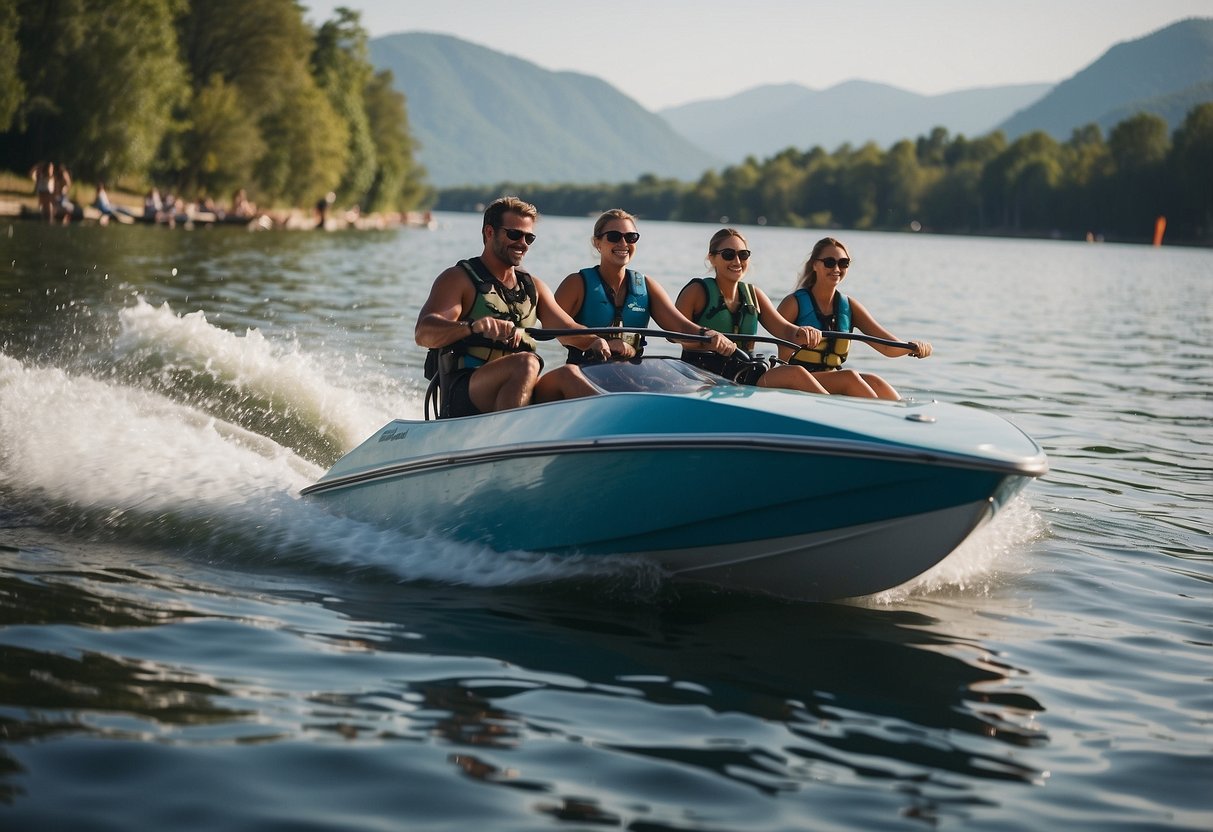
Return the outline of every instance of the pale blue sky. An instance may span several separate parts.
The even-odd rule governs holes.
[[[763,84],[794,82],[819,90],[850,79],[877,81],[926,95],[992,85],[1062,81],[1089,65],[1115,43],[1135,39],[1185,17],[1213,17],[1213,0],[926,0],[593,0],[303,0],[312,23],[320,23],[340,4],[361,11],[363,24],[374,37],[404,31],[442,32],[528,60],[547,69],[577,71],[603,78],[650,110],[730,94]]]

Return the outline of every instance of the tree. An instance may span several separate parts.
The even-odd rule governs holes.
[[[1213,101],[1194,107],[1174,134],[1169,167],[1171,172],[1170,180],[1177,184],[1180,219],[1179,228],[1198,240],[1213,241],[1213,133]]]
[[[944,166],[946,162],[946,155],[949,144],[949,136],[946,128],[936,126],[927,137],[920,136],[917,140],[915,149],[919,164],[926,166]]]
[[[772,224],[803,225],[803,218],[796,213],[798,198],[806,177],[806,170],[797,163],[798,152],[790,149],[782,152],[762,165],[760,171],[760,179],[757,185],[757,198],[761,208],[761,218]]]
[[[1103,232],[1108,226],[1109,217],[1106,207],[1112,200],[1108,185],[1115,166],[1099,125],[1093,123],[1074,129],[1070,139],[1062,146],[1063,174],[1059,189],[1059,210],[1062,214],[1062,224],[1072,229],[1084,229],[1088,232]]]
[[[1158,116],[1142,113],[1124,120],[1115,126],[1109,134],[1108,145],[1116,169],[1113,175],[1113,187],[1117,199],[1112,207],[1114,227],[1122,234],[1138,238],[1147,238],[1151,235],[1156,217],[1166,213],[1170,189],[1163,180],[1166,160],[1170,150],[1170,144],[1166,122]]]
[[[332,100],[321,92],[310,70],[315,43],[312,31],[303,20],[301,7],[292,0],[193,0],[179,22],[181,44],[193,82],[193,97],[178,115],[185,129],[177,140],[163,150],[163,162],[181,182],[211,188],[250,184],[259,187],[258,201],[288,201],[296,205],[312,205],[318,196],[337,187],[348,163],[350,128],[335,114]],[[361,102],[361,86],[353,94]]]
[[[340,6],[336,11],[336,18],[323,23],[316,35],[316,45],[311,57],[311,71],[319,86],[326,94],[334,110],[345,123],[347,138],[346,166],[337,189],[341,201],[362,201],[373,185],[377,170],[376,146],[372,137],[365,97],[373,72],[367,53],[367,35],[359,22],[359,13]]]
[[[53,3],[25,0],[19,5],[21,54],[19,65],[27,93],[16,120],[26,158],[55,157],[71,163],[78,176],[115,178],[144,172],[170,125],[172,108],[185,92],[185,74],[177,56],[173,17],[179,10],[178,0],[59,0]]]
[[[709,222],[717,220],[720,216],[719,195],[722,184],[720,175],[713,169],[704,173],[695,185],[690,188],[684,196],[677,218],[691,222]]]
[[[25,96],[25,87],[19,72],[18,66],[20,51],[20,44],[17,37],[19,20],[15,3],[5,2],[0,4],[0,133],[6,132],[13,123],[21,103]]]
[[[188,108],[189,121],[182,124],[183,129],[178,140],[180,150],[176,152],[178,188],[189,191],[200,190],[215,195],[228,193],[252,181],[258,162],[264,154],[266,147],[257,124],[247,117],[239,91],[216,73],[205,86],[195,92]]]
[[[856,151],[845,145],[834,154],[840,160],[837,199],[834,209],[835,220],[843,226],[864,229],[877,227],[880,220],[880,200],[884,152],[873,142],[868,142]]]
[[[178,29],[182,53],[196,89],[208,84],[216,76],[240,91],[245,112],[254,122],[279,109],[283,90],[293,89],[299,82],[300,72],[307,73],[308,60],[313,48],[312,34],[302,16],[302,9],[292,0],[193,0],[180,19]]]
[[[993,207],[992,216],[1000,217],[1002,226],[1015,229],[1051,229],[1055,228],[1050,197],[1061,177],[1061,152],[1057,141],[1043,131],[1035,131],[1021,137],[989,163],[983,171],[982,186],[984,201]]]
[[[280,95],[282,105],[262,119],[261,128],[267,151],[258,164],[257,182],[266,193],[294,205],[309,205],[315,202],[316,194],[336,189],[345,168],[348,139],[345,124],[333,110],[326,96],[306,77]],[[300,118],[299,113],[307,113],[307,119]]]
[[[1140,113],[1121,122],[1114,127],[1109,136],[1108,145],[1119,172],[1151,171],[1164,162],[1169,151],[1169,144],[1167,123],[1161,117],[1147,113]]]
[[[884,156],[881,174],[878,223],[883,227],[904,228],[918,218],[922,197],[934,176],[927,173],[919,163],[919,155],[916,146],[908,140],[902,140],[890,148]]]
[[[416,165],[413,154],[415,143],[410,133],[404,96],[393,88],[393,79],[389,70],[377,73],[368,81],[365,93],[366,111],[377,162],[375,177],[365,200],[368,210],[401,210],[415,207],[430,196],[429,188],[424,183],[424,169]]]
[[[721,217],[727,216],[731,223],[754,223],[762,211],[756,200],[757,185],[761,177],[757,161],[753,156],[749,156],[740,164],[727,167],[723,172],[717,194],[718,202],[715,207],[715,212]]]

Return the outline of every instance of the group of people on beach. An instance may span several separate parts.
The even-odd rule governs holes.
[[[195,204],[191,204],[171,193],[162,194],[154,185],[145,194],[141,213],[111,202],[105,180],[98,180],[95,187],[95,196],[91,206],[97,213],[96,218],[103,224],[113,221],[124,222],[140,221],[173,225],[177,222],[203,217],[213,221],[222,221],[229,217],[235,220],[252,220],[258,215],[257,206],[250,201],[244,188],[237,189],[233,195],[230,210],[225,210],[217,205],[212,198],[205,196],[199,198]],[[38,212],[41,219],[47,222],[66,222],[84,216],[83,209],[71,200],[73,181],[68,166],[62,162],[42,161],[29,170],[38,203]]]
[[[760,288],[744,280],[752,254],[745,236],[735,228],[721,228],[709,239],[706,261],[711,274],[690,280],[673,300],[655,279],[628,268],[641,236],[634,216],[618,208],[603,213],[594,224],[591,241],[600,258],[598,264],[567,275],[554,292],[520,267],[535,239],[536,207],[516,197],[505,196],[488,205],[481,224],[482,252],[443,271],[436,279],[416,323],[415,340],[428,350],[427,375],[440,385],[441,417],[465,416],[598,393],[579,368],[588,362],[635,359],[644,345],[639,334],[567,335],[558,338],[568,351],[567,363],[544,374],[534,338],[526,330],[539,324],[558,329],[643,328],[652,320],[668,332],[692,336],[683,344],[682,360],[749,385],[822,393],[898,400],[898,391],[877,375],[844,368],[851,340],[822,333],[858,331],[881,339],[896,340],[858,301],[837,291],[852,262],[845,244],[830,236],[817,241],[804,265],[795,290],[776,306]],[[773,336],[800,347],[780,346],[778,366],[759,366],[741,361],[734,353],[750,345],[744,337],[757,335],[759,325]],[[871,344],[887,357],[931,355],[930,343],[910,340],[907,347]]]

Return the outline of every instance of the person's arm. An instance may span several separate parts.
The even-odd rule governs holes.
[[[782,299],[776,310],[781,317],[790,322],[794,322],[799,316],[800,312],[798,300],[794,294],[789,294]],[[780,360],[786,363],[794,353],[789,347],[778,346],[778,355]]]
[[[481,335],[492,340],[516,346],[521,335],[511,321],[487,317],[478,319],[470,324],[460,319],[465,310],[471,307],[475,299],[475,290],[460,267],[454,266],[446,270],[436,279],[429,296],[420,310],[415,328],[415,342],[425,348],[441,348],[461,340],[473,333]]]
[[[585,282],[578,271],[565,277],[557,288],[554,294],[555,303],[571,317],[576,316],[580,311],[584,303],[585,291]]]
[[[534,281],[538,296],[538,315],[541,323],[547,328],[576,329],[584,329],[582,325],[574,320],[556,300],[551,291],[540,279],[534,277]],[[604,359],[610,356],[610,345],[606,340],[598,336],[584,335],[586,336],[564,336],[557,339],[561,344],[590,352],[598,352]]]
[[[780,313],[765,293],[755,285],[754,290],[757,298],[759,309],[759,321],[767,331],[776,337],[809,347],[816,347],[821,342],[821,331],[813,327],[799,326]]]
[[[879,324],[863,305],[854,299],[850,298],[851,315],[852,323],[856,329],[865,334],[890,340],[902,340]],[[929,342],[923,341],[908,341],[916,347],[914,351],[881,344],[870,344],[872,348],[889,357],[899,357],[907,355],[914,355],[919,358],[925,358],[931,354],[932,348]]]
[[[583,307],[585,300],[585,282],[579,271],[567,276],[557,288],[554,294],[555,303],[571,318],[576,316]],[[627,344],[619,340],[607,339],[611,352],[622,358],[632,358],[636,352]]]
[[[701,328],[696,324],[678,308],[661,285],[646,276],[651,317],[662,329],[689,334],[699,334]],[[706,345],[695,343],[696,347],[706,346],[712,351],[722,355],[731,355],[736,349],[736,344],[720,333],[713,330],[707,330],[704,334],[712,337],[712,341]]]

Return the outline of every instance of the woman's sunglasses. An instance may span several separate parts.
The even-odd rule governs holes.
[[[519,229],[506,228],[499,229],[504,232],[508,239],[512,241],[517,241],[521,239],[525,239],[525,243],[529,246],[535,242],[537,236],[533,233],[525,232]]]
[[[841,258],[828,257],[824,258],[818,258],[820,262],[824,265],[826,269],[833,270],[836,266],[841,270],[847,270],[851,263],[850,258]]]
[[[630,244],[635,244],[640,238],[639,232],[623,232],[616,230],[609,230],[596,235],[599,238],[605,238],[611,243],[617,243],[623,240]]]
[[[743,261],[748,260],[751,255],[751,251],[747,249],[736,250],[731,248],[722,249],[710,251],[708,255],[714,255],[719,254],[725,261],[732,261],[736,259]]]

